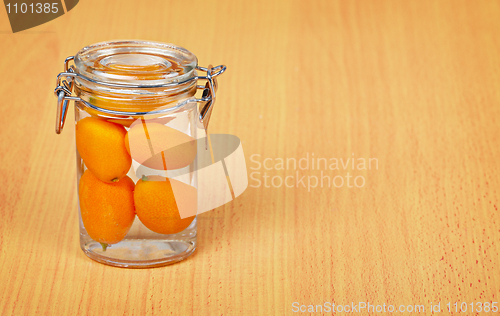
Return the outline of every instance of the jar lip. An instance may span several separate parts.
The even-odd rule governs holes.
[[[124,86],[142,87],[147,88],[165,86],[172,86],[185,83],[196,79],[197,58],[193,53],[182,47],[171,44],[151,41],[131,40],[119,40],[102,42],[90,45],[83,48],[76,54],[74,60],[76,73],[91,82],[117,87]]]

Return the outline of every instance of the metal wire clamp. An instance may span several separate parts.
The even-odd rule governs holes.
[[[119,115],[138,116],[149,114],[155,114],[178,109],[188,103],[196,102],[200,104],[199,111],[200,114],[198,119],[200,127],[207,129],[216,98],[215,96],[218,86],[216,77],[222,74],[226,69],[226,65],[220,65],[213,68],[211,64],[206,68],[197,66],[195,70],[206,72],[207,76],[195,76],[181,82],[177,82],[158,85],[138,85],[120,84],[101,82],[91,79],[76,73],[74,66],[69,67],[69,62],[75,59],[73,55],[65,59],[64,66],[64,72],[58,73],[54,93],[58,99],[57,104],[56,123],[55,130],[58,135],[63,129],[68,109],[68,105],[69,101],[82,102],[87,106],[99,111],[106,113]],[[170,87],[178,85],[182,85],[194,80],[202,79],[207,81],[205,85],[197,85],[196,87],[203,90],[201,99],[189,99],[182,102],[177,105],[166,110],[153,111],[149,112],[127,112],[113,111],[101,108],[87,102],[77,96],[72,95],[74,85],[74,81],[78,78],[106,86],[122,88],[153,88]]]

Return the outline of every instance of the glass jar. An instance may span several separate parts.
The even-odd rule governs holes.
[[[58,98],[56,132],[60,133],[64,125],[69,100],[75,101],[75,125],[80,234],[80,246],[87,256],[99,262],[115,266],[136,268],[160,266],[180,261],[192,254],[196,247],[197,181],[197,153],[207,149],[197,145],[200,132],[206,130],[215,99],[217,84],[215,77],[225,72],[225,65],[204,68],[198,66],[196,56],[183,48],[169,44],[141,41],[115,41],[95,44],[81,49],[76,55],[65,60],[65,71],[58,75],[55,93]],[[199,80],[206,80],[206,85],[199,85]],[[198,76],[199,71],[206,72],[206,76]],[[202,96],[196,97],[198,89]]]

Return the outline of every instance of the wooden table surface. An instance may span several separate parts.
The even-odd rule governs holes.
[[[343,305],[361,302],[392,305],[424,305],[428,315],[430,304],[441,303],[442,314],[457,314],[446,310],[446,303],[500,302],[500,119],[500,1],[263,1],[110,1],[82,0],[73,10],[49,23],[12,35],[6,13],[0,8],[0,179],[0,315],[294,315],[294,306],[332,302]],[[88,259],[79,248],[74,133],[71,122],[60,136],[54,133],[56,100],[53,94],[56,75],[62,71],[63,60],[86,45],[112,39],[144,39],[175,43],[197,54],[200,65],[225,63],[229,69],[220,79],[217,105],[211,120],[211,132],[236,134],[243,142],[251,186],[236,200],[200,216],[197,251],[186,261],[162,268],[138,270],[109,267]],[[281,170],[278,159],[298,161],[307,156],[311,165]],[[336,187],[325,184],[307,188],[322,176],[337,177]],[[328,160],[328,168],[312,168],[312,156]],[[358,168],[358,161],[373,158],[370,170]],[[288,187],[273,187],[286,178]],[[355,166],[340,163],[356,158]],[[340,170],[333,170],[336,157]],[[67,122],[75,119],[71,110]]]

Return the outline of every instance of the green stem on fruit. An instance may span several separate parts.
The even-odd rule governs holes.
[[[106,243],[100,243],[102,247],[103,251],[104,252],[105,252],[108,246],[108,244]]]
[[[143,175],[141,179],[143,181],[148,181],[149,180],[147,176]]]
[[[112,183],[117,182],[119,181],[119,178],[115,178],[110,181],[114,182]]]

